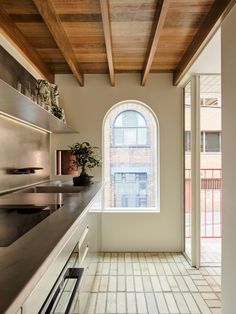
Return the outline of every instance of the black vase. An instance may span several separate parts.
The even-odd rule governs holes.
[[[91,184],[92,182],[92,180],[93,176],[89,176],[87,175],[83,176],[79,175],[81,176],[73,177],[73,182],[74,186],[87,186]]]

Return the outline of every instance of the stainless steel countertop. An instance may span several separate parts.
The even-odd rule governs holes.
[[[101,188],[102,183],[95,183],[87,187],[82,188],[79,193],[11,193],[0,196],[0,205],[11,204],[31,204],[44,205],[63,204],[63,206],[38,224],[24,235],[9,246],[0,248],[0,313],[4,313],[14,301],[20,306],[21,301],[18,297],[27,286],[28,292],[34,288],[28,285],[36,283],[37,279],[34,283],[31,278],[36,278],[39,271],[45,263],[45,261],[50,262],[50,255],[59,242],[67,235],[69,238],[68,231],[76,221],[87,206]],[[68,182],[52,181],[50,185],[68,184]]]

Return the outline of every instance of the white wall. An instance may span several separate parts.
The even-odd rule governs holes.
[[[221,72],[221,33],[220,28],[214,35],[209,42],[195,61],[192,65],[189,70],[186,74],[181,81],[181,86],[184,86],[186,83],[190,78],[192,76],[196,74],[214,74],[220,74]]]
[[[126,213],[112,214],[103,214],[102,224],[103,228],[103,249],[116,251],[120,250],[151,251],[180,251],[182,239],[182,211],[181,204],[182,200],[181,171],[181,154],[182,148],[181,137],[182,133],[181,124],[181,89],[172,86],[172,74],[152,74],[145,87],[140,86],[140,75],[134,74],[118,74],[116,78],[116,87],[110,87],[108,75],[85,75],[85,87],[80,87],[72,75],[56,75],[56,82],[59,86],[61,97],[61,103],[65,110],[68,123],[74,128],[78,130],[80,134],[66,135],[52,135],[51,148],[51,156],[53,161],[55,157],[55,149],[68,149],[68,145],[76,141],[87,141],[96,146],[102,147],[102,124],[104,116],[111,106],[126,99],[135,99],[143,102],[150,106],[157,116],[160,124],[160,155],[161,205],[159,214],[130,214]],[[97,178],[101,178],[102,169],[93,171]],[[52,177],[55,177],[55,168],[52,168]]]
[[[222,253],[222,286],[223,314],[230,314],[236,312],[235,283],[236,285],[236,248],[235,244],[236,234],[236,195],[235,191],[236,165],[236,147],[235,143],[236,125],[236,82],[235,78],[236,68],[236,39],[235,35],[236,25],[236,6],[230,13],[224,22],[222,28],[222,153],[223,175],[223,230]]]

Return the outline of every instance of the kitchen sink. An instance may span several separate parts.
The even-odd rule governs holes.
[[[51,186],[37,186],[28,188],[21,191],[19,192],[28,193],[78,193],[85,188],[83,187],[85,186],[73,186],[69,185],[57,186],[49,185]]]

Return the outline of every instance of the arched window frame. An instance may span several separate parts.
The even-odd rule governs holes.
[[[126,209],[120,208],[112,208],[106,207],[106,203],[103,211],[110,212],[142,212],[146,213],[150,212],[159,213],[160,211],[160,131],[159,122],[157,117],[154,111],[146,104],[140,101],[136,100],[124,100],[113,105],[107,112],[103,120],[103,134],[102,138],[103,144],[102,146],[103,150],[103,158],[104,158],[102,178],[105,184],[109,173],[108,168],[106,165],[106,151],[105,147],[106,143],[105,139],[106,125],[108,122],[110,114],[117,108],[121,107],[123,105],[127,105],[131,104],[134,105],[136,104],[144,108],[148,112],[150,113],[153,118],[155,122],[155,152],[156,176],[155,184],[156,188],[156,206],[151,208],[149,207],[137,209],[136,207],[134,210],[125,208]],[[120,110],[120,113],[116,114],[116,119],[123,110]],[[131,109],[126,110],[131,110],[138,111],[142,116],[144,115],[137,110]],[[113,122],[114,125],[115,118]],[[144,116],[145,122],[146,120]],[[113,145],[113,140],[112,143]]]

